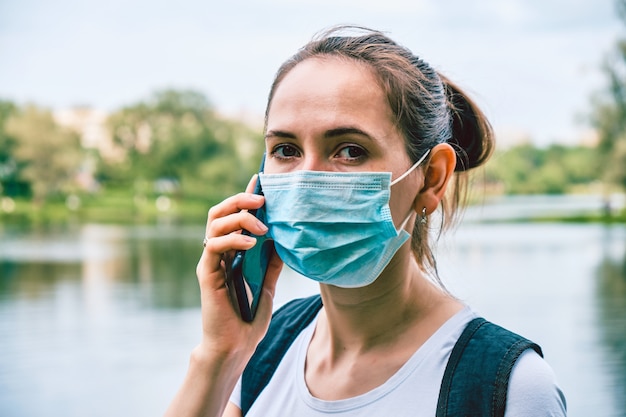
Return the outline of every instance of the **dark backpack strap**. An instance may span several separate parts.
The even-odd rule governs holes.
[[[295,339],[302,330],[307,327],[318,313],[322,306],[322,301],[319,295],[291,301],[283,306],[274,313],[268,331],[248,363],[242,375],[241,409],[244,416],[248,411],[258,396],[271,379],[282,358]]]
[[[504,417],[509,377],[516,361],[525,350],[534,349],[539,355],[543,356],[541,349],[538,345],[520,336],[481,318],[476,318],[467,325],[453,349],[446,368],[441,386],[437,408],[437,417]]]

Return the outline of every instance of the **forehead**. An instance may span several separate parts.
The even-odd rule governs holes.
[[[390,107],[386,96],[374,71],[369,65],[347,58],[332,56],[319,56],[301,61],[285,75],[274,92],[268,111],[268,124],[287,118],[310,117],[314,112],[318,117],[324,115],[327,119],[336,117],[364,119],[373,117],[377,122],[384,120],[389,123],[393,120]]]
[[[375,72],[368,64],[351,58],[334,55],[318,55],[301,61],[287,72],[275,91],[275,95],[291,86],[304,83],[311,84],[315,84],[315,87],[333,87],[343,86],[348,87],[352,84],[356,83],[363,87],[373,88],[381,91]]]

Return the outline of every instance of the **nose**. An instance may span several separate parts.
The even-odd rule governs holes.
[[[314,171],[326,171],[330,170],[329,164],[328,160],[321,155],[316,152],[307,152],[304,156],[300,165],[299,169],[303,170]]]

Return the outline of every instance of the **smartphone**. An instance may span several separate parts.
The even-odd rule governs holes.
[[[274,249],[274,241],[265,235],[261,236],[254,235],[246,230],[241,230],[244,234],[254,236],[257,240],[255,246],[248,250],[240,250],[236,251],[231,263],[226,267],[227,280],[232,296],[242,319],[247,322],[251,322],[255,316],[267,268]],[[266,225],[265,210],[265,205],[258,209],[248,211]],[[263,195],[259,177],[257,179],[253,194]],[[263,172],[265,159],[265,154],[261,162],[259,173]]]

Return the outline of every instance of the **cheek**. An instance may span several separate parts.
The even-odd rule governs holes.
[[[396,184],[391,188],[390,207],[394,223],[398,228],[405,219],[407,217],[415,212],[421,211],[421,207],[415,207],[419,192],[423,183],[423,176],[420,170],[419,174],[415,172]]]
[[[267,150],[266,149],[266,154],[264,168],[263,172],[269,174],[278,173],[277,167],[276,166]]]

